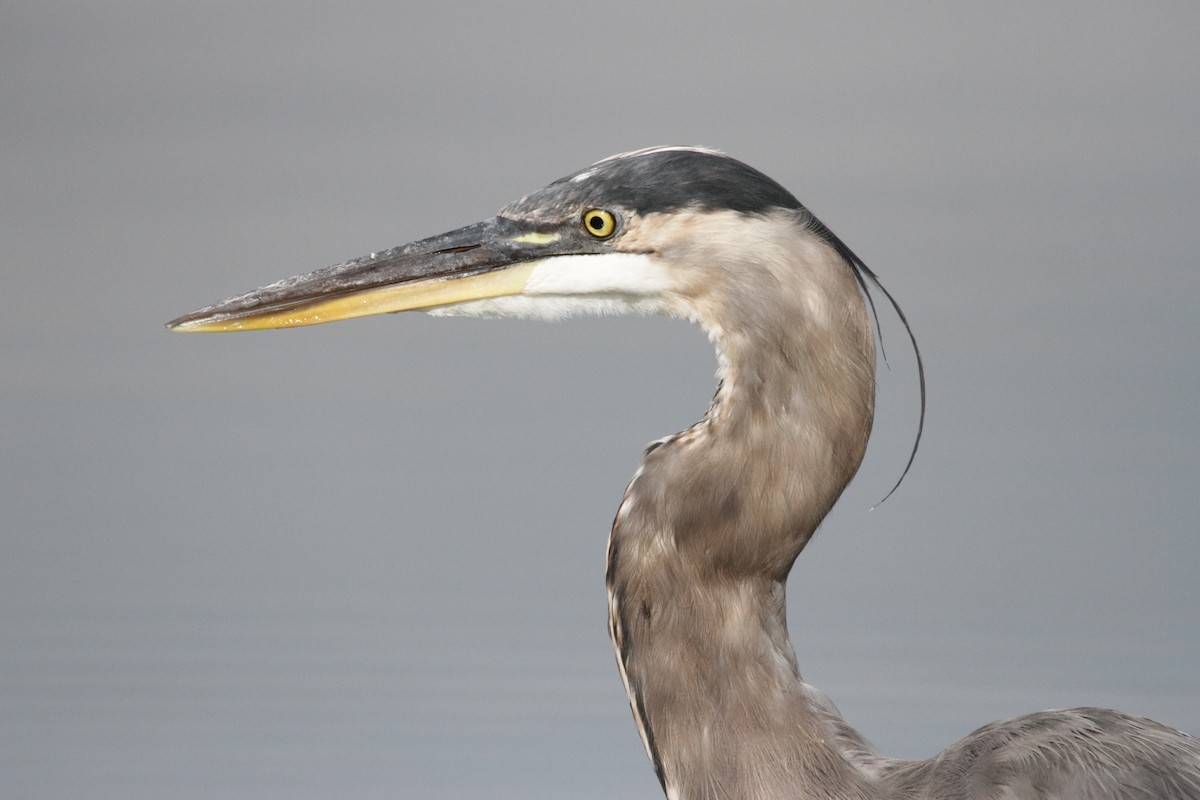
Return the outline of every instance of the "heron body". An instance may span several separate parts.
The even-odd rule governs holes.
[[[532,193],[485,222],[287,280],[179,318],[170,327],[198,332],[286,327],[413,309],[443,314],[553,318],[579,313],[654,312],[693,320],[705,330],[717,349],[719,386],[708,412],[696,425],[649,445],[616,513],[607,555],[610,632],[638,731],[665,793],[672,800],[823,798],[962,800],[987,798],[1200,798],[1200,741],[1154,722],[1104,709],[1046,711],[983,727],[929,760],[909,761],[878,756],[822,693],[802,681],[785,622],[785,585],[791,566],[858,468],[871,430],[874,402],[875,349],[865,265],[778,183],[732,158],[701,148],[665,147],[614,156]]]

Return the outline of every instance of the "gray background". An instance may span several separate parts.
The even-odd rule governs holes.
[[[1193,3],[866,4],[644,3],[214,3],[8,2],[0,16],[0,793],[4,798],[657,797],[659,791],[636,736],[606,638],[602,565],[608,525],[642,445],[697,419],[713,391],[713,360],[704,336],[680,322],[626,318],[544,324],[394,316],[295,331],[223,336],[168,335],[165,320],[277,278],[469,223],[548,181],[614,152],[665,142],[722,147],[786,184],[880,273],[914,322],[930,371],[928,431],[914,470],[893,499],[870,511],[901,470],[916,425],[915,374],[894,316],[884,320],[893,369],[882,374],[879,427],[864,469],[792,575],[789,618],[803,669],[885,753],[924,757],[986,721],[1044,707],[1109,704],[1200,732],[1199,541],[1200,345],[1200,7]]]

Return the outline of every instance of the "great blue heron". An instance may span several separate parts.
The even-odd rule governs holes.
[[[579,313],[643,312],[682,317],[700,324],[717,348],[719,387],[704,419],[684,431],[649,445],[611,526],[607,563],[611,637],[638,730],[667,798],[687,800],[770,798],[1200,798],[1200,741],[1149,720],[1097,708],[1042,712],[985,726],[926,761],[897,760],[877,755],[823,694],[802,681],[785,624],[785,582],[793,562],[861,464],[874,415],[875,342],[866,300],[871,271],[781,185],[739,161],[700,147],[658,147],[611,157],[534,192],[481,223],[276,283],[179,318],[169,326],[181,331],[227,331],[296,326],[419,308],[436,314],[556,318]]]

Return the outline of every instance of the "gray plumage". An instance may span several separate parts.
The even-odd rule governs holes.
[[[572,313],[632,310],[686,317],[703,327],[718,350],[720,384],[708,413],[694,426],[648,447],[613,522],[607,559],[611,635],[637,727],[665,793],[671,800],[772,800],[810,798],[914,800],[1200,798],[1200,741],[1151,721],[1103,709],[1045,711],[985,726],[928,760],[896,760],[877,755],[822,693],[802,682],[785,623],[785,584],[791,566],[858,468],[865,451],[874,411],[875,343],[866,285],[875,276],[789,193],[763,174],[719,153],[695,148],[654,148],[607,159],[521,199],[487,222],[273,285],[179,319],[171,326],[194,331],[309,324],[354,315],[420,308],[439,313],[554,317]],[[477,281],[480,289],[445,295],[448,281]],[[351,307],[361,295],[369,310]],[[503,286],[492,275],[508,270]]]

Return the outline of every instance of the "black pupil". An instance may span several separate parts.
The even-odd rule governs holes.
[[[592,229],[597,230],[601,230],[604,226],[605,223],[603,217],[599,214],[594,214],[589,219],[589,224]]]

